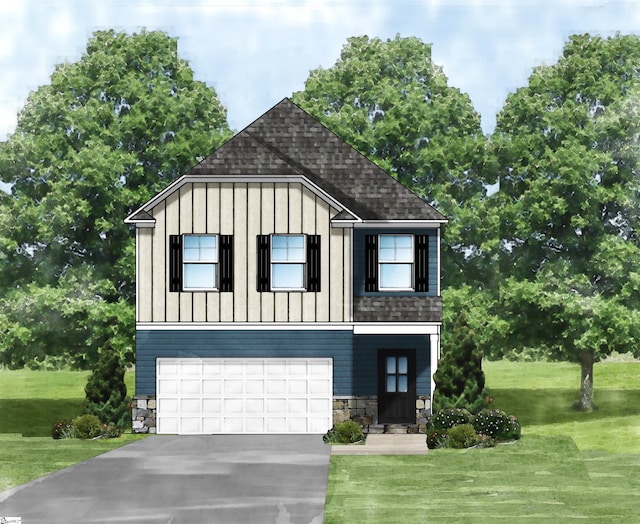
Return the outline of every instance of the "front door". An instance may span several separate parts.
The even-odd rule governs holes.
[[[378,354],[378,422],[383,423],[396,423],[400,424],[407,423],[415,424],[416,420],[415,408],[416,392],[416,349],[379,349]]]

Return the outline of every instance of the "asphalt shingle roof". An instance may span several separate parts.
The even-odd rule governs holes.
[[[237,134],[188,172],[190,176],[204,176],[219,175],[244,177],[255,176],[303,175],[364,220],[446,220],[443,215],[393,178],[291,101],[286,98]]]

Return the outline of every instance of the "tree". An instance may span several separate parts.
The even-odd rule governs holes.
[[[449,86],[441,68],[431,62],[431,47],[414,38],[400,38],[384,41],[363,36],[348,39],[335,65],[328,69],[319,68],[310,72],[304,90],[293,94],[294,101],[346,141],[446,215],[450,221],[445,230],[442,273],[447,284],[456,287],[464,283],[485,286],[492,278],[493,266],[489,255],[494,253],[498,222],[491,209],[485,208],[486,185],[496,181],[496,172],[485,161],[485,139],[480,128],[480,116],[474,109],[468,96]]]
[[[125,368],[118,354],[108,341],[102,349],[97,363],[88,379],[85,389],[86,396],[83,409],[84,413],[97,416],[102,423],[112,425],[119,429],[124,429],[128,422],[129,412],[129,406],[127,400],[127,388],[124,380]]]
[[[463,408],[475,413],[487,406],[487,393],[484,388],[485,384],[485,377],[482,368],[482,355],[477,345],[475,332],[470,328],[465,312],[460,312],[457,317],[450,342],[443,348],[442,357],[433,378],[436,385],[432,407],[433,412],[443,409],[456,408]]]
[[[2,230],[16,245],[8,256],[14,270],[5,274],[6,281],[53,283],[70,267],[89,265],[94,268],[96,278],[112,281],[117,292],[129,298],[133,296],[133,271],[134,264],[132,236],[121,220],[136,206],[145,201],[230,136],[224,108],[220,105],[214,90],[195,80],[187,63],[178,57],[176,40],[161,32],[145,32],[129,35],[112,31],[97,31],[89,41],[85,53],[77,63],[63,63],[56,67],[49,84],[32,93],[19,116],[16,131],[0,148],[0,174],[2,181],[12,185],[11,218],[3,220]]]
[[[88,359],[80,358],[77,362],[90,362],[110,334],[108,324],[93,314],[96,309],[107,313],[114,319],[132,316],[133,311],[135,252],[133,235],[122,219],[230,136],[226,114],[213,89],[194,79],[192,71],[186,62],[178,57],[176,40],[161,32],[145,32],[129,35],[112,31],[97,31],[89,41],[85,52],[79,62],[57,65],[50,82],[31,94],[19,115],[16,132],[0,145],[0,179],[11,186],[11,196],[3,195],[0,204],[4,211],[0,218],[0,296],[11,302],[29,301],[36,287],[46,294],[65,296],[72,301],[75,291],[62,287],[75,279],[96,284],[90,309],[81,313],[82,328],[74,326],[78,336],[56,341],[57,331],[50,331],[47,344],[71,344],[64,350],[84,352],[87,343],[78,333],[104,333],[103,339],[96,340]],[[36,324],[28,325],[28,319],[17,319],[17,325],[32,331],[42,329]],[[133,323],[128,326],[129,341],[133,340]],[[132,353],[121,347],[123,358]],[[6,345],[1,349],[16,352]]]
[[[640,305],[638,228],[640,187],[638,183],[639,89],[640,38],[633,36],[595,37],[580,34],[569,39],[557,64],[535,68],[527,86],[510,95],[498,118],[493,144],[500,176],[500,190],[496,202],[501,211],[501,271],[505,280],[502,289],[502,313],[510,326],[506,340],[516,348],[540,347],[550,358],[580,361],[582,373],[579,407],[586,410],[593,409],[593,362],[614,350],[640,352],[638,331],[633,324]]]

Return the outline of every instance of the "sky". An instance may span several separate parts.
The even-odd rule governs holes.
[[[106,29],[130,32],[161,30],[178,39],[178,55],[188,61],[197,79],[214,88],[227,111],[230,127],[238,132],[282,99],[303,88],[310,70],[334,66],[348,37],[365,35],[385,39],[414,36],[432,45],[432,62],[442,67],[451,85],[468,94],[482,118],[483,131],[490,133],[508,94],[525,85],[534,67],[556,62],[570,34],[588,33],[605,37],[619,32],[640,34],[640,1],[596,0],[162,0],[11,0],[0,3],[0,140],[5,140],[15,129],[18,114],[30,92],[48,83],[56,64],[79,61],[93,32]]]

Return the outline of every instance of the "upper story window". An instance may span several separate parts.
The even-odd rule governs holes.
[[[171,292],[188,291],[233,291],[233,235],[206,235],[189,234],[185,235],[169,235],[169,287]]]
[[[272,235],[271,240],[271,290],[301,290],[305,289],[305,265],[306,261],[305,240],[304,235]]]
[[[379,266],[379,279],[378,286],[380,290],[413,290],[413,272],[414,258],[413,235],[379,235],[379,252],[378,256]]]
[[[286,234],[274,234],[272,235],[257,235],[257,270],[257,288],[258,292],[275,291],[305,291],[320,292],[320,235]]]
[[[185,235],[183,239],[183,290],[198,289],[217,289],[218,257],[218,239],[216,235]]]
[[[375,235],[365,235],[365,292],[429,292],[429,236],[424,234],[385,234]]]

